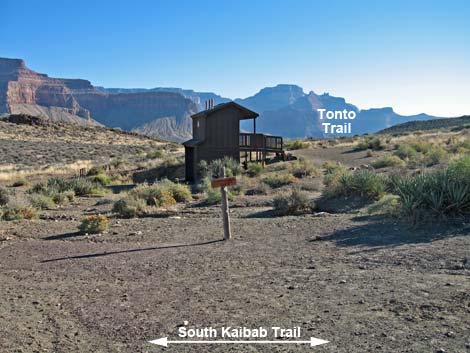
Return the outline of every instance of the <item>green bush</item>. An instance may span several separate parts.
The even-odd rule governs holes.
[[[158,185],[162,188],[168,191],[172,196],[175,200],[177,202],[184,202],[188,201],[192,199],[192,195],[190,190],[188,186],[186,185],[175,183],[167,179],[166,179],[156,184],[158,184]]]
[[[448,153],[444,148],[437,146],[433,146],[429,148],[425,154],[425,163],[427,166],[431,166],[439,164],[444,161],[448,160]]]
[[[146,209],[147,205],[145,200],[133,197],[127,197],[117,201],[113,204],[112,212],[123,218],[133,218],[138,216]]]
[[[291,174],[280,174],[276,173],[276,174],[269,175],[264,178],[263,178],[262,182],[268,185],[269,187],[274,188],[279,188],[283,186],[291,184],[295,182],[295,177]]]
[[[14,206],[7,205],[0,207],[0,211],[1,219],[7,221],[11,221],[25,219],[32,219],[37,217],[37,211],[33,207],[29,206]]]
[[[164,150],[161,148],[160,148],[148,153],[147,153],[146,157],[149,159],[162,159],[165,155]]]
[[[130,191],[129,195],[133,197],[145,200],[148,206],[167,207],[176,204],[176,201],[173,197],[172,193],[166,189],[156,184],[151,185],[143,184]]]
[[[82,221],[78,228],[81,234],[95,234],[102,233],[108,229],[109,225],[109,221],[107,217],[102,215],[93,215],[85,218]]]
[[[68,190],[70,191],[66,191],[53,194],[52,199],[55,203],[61,205],[71,202],[75,199],[75,192],[72,190]]]
[[[450,164],[448,168],[443,170],[435,171],[431,173],[413,176],[395,176],[390,179],[390,188],[392,192],[400,197],[401,213],[409,217],[415,222],[422,218],[425,214],[450,215],[455,215],[464,214],[470,212],[470,162],[469,157],[465,157]]]
[[[221,203],[222,195],[220,188],[211,189],[213,188],[209,189],[206,193],[205,203],[208,205],[212,205]],[[229,190],[227,196],[229,201],[233,200],[233,195]]]
[[[258,176],[263,172],[263,168],[262,164],[258,163],[248,163],[247,170],[247,172],[250,177],[254,177]]]
[[[348,169],[342,164],[338,162],[334,161],[326,161],[323,165],[324,171],[325,169],[323,183],[324,181],[325,186],[335,185],[338,181],[341,176],[342,175],[348,172]]]
[[[273,208],[275,212],[279,215],[284,215],[295,214],[303,212],[310,211],[312,207],[312,204],[307,195],[300,188],[294,187],[289,194],[280,195],[276,196],[273,200]]]
[[[57,194],[65,193],[69,195],[72,191],[75,195],[80,196],[96,194],[101,194],[105,191],[102,188],[102,186],[92,181],[87,179],[77,178],[72,179],[58,178],[49,178],[46,183],[39,183],[33,186],[28,192],[34,194],[34,193],[41,194],[48,196],[52,198],[58,198]]]
[[[373,162],[372,165],[375,169],[379,169],[387,167],[404,167],[406,164],[403,160],[398,157],[394,155],[392,155],[386,154]]]
[[[324,192],[324,196],[328,198],[351,196],[358,196],[366,198],[370,200],[375,200],[382,196],[386,187],[386,180],[381,176],[369,170],[359,170],[352,172],[345,172],[339,175],[335,181],[327,186]]]
[[[287,140],[286,142],[285,140],[284,147],[288,150],[294,150],[305,149],[309,147],[309,145],[307,142],[300,140]]]
[[[8,204],[8,203],[10,199],[8,191],[5,189],[0,187],[0,206],[4,206],[4,205]]]
[[[374,150],[380,150],[384,149],[384,146],[382,140],[378,137],[372,137],[368,136],[357,144],[354,149],[356,151],[369,150],[367,149]]]
[[[318,176],[321,174],[319,169],[311,162],[305,159],[300,159],[295,161],[291,164],[289,169],[292,174],[297,178],[302,178],[312,176]]]
[[[225,167],[226,176],[236,176],[242,174],[242,168],[239,162],[229,157],[225,157],[222,159],[217,159],[210,162],[212,163],[207,163],[207,161],[201,161],[199,164],[199,169],[203,177],[216,178],[221,176],[222,168]]]
[[[130,192],[130,196],[140,199],[144,199],[148,206],[167,207],[175,204],[178,202],[185,202],[193,198],[188,186],[171,182],[170,180],[164,180],[151,185],[147,184],[141,184]]]
[[[93,176],[106,173],[105,172],[105,167],[103,166],[94,166],[88,171],[87,176]]]
[[[399,208],[399,200],[400,200],[399,196],[390,194],[386,194],[377,201],[368,207],[368,214],[380,214],[397,215]]]
[[[41,194],[31,194],[30,197],[30,201],[33,207],[37,209],[52,209],[56,207],[56,205],[54,201],[51,197]]]
[[[107,175],[103,173],[98,173],[100,174],[96,174],[89,177],[87,178],[93,183],[98,184],[102,186],[106,186],[111,184],[112,181],[110,176]]]
[[[418,152],[411,146],[407,144],[400,144],[394,153],[396,156],[402,159],[407,159],[416,157],[416,156]]]

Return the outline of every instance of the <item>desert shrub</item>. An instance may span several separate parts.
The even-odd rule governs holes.
[[[94,166],[87,172],[87,176],[93,176],[106,173],[105,172],[105,167],[103,166]]]
[[[251,177],[259,176],[263,171],[263,167],[262,164],[258,163],[248,163],[247,170],[248,175]]]
[[[31,207],[23,207],[7,206],[3,206],[1,209],[1,218],[6,221],[11,221],[25,219],[32,219],[37,217],[37,213],[35,209]]]
[[[424,161],[427,166],[431,166],[439,164],[444,161],[447,160],[448,156],[448,152],[443,148],[438,146],[431,146],[426,152]]]
[[[206,192],[206,197],[204,201],[207,205],[212,205],[221,203],[222,198],[222,194],[220,188],[218,188],[212,189],[212,188]],[[233,193],[229,191],[228,190],[227,196],[229,201],[233,200]]]
[[[270,164],[265,167],[265,170],[268,171],[280,171],[289,169],[290,163],[288,162],[275,162],[277,163]]]
[[[416,222],[427,214],[448,215],[453,215],[462,214],[470,212],[470,160],[465,157],[450,164],[447,169],[435,171],[431,173],[413,176],[395,176],[390,179],[390,188],[392,192],[400,197],[401,213]]]
[[[302,178],[310,176],[318,176],[321,174],[319,169],[311,162],[305,159],[300,159],[295,161],[291,164],[289,169],[292,174],[297,178]]]
[[[175,183],[166,179],[151,185],[147,184],[141,184],[130,192],[130,196],[139,199],[145,200],[146,204],[150,206],[163,207],[171,206],[179,202],[185,202],[192,199],[192,195],[188,186]]]
[[[9,194],[7,190],[1,187],[0,188],[0,206],[2,206],[6,205],[9,201],[10,199]]]
[[[404,167],[406,164],[403,160],[398,157],[394,155],[386,154],[373,162],[372,165],[374,168],[379,169],[387,167]]]
[[[415,140],[410,143],[410,146],[418,152],[426,153],[432,146],[432,144],[431,143],[419,140]]]
[[[100,174],[96,174],[89,177],[87,178],[93,183],[98,184],[102,186],[106,186],[111,184],[112,181],[110,176],[107,175],[103,173],[98,173]]]
[[[85,218],[82,221],[78,228],[81,234],[95,234],[102,233],[108,229],[109,225],[109,221],[107,217],[102,215],[93,215]]]
[[[352,172],[348,171],[343,173],[338,176],[334,183],[330,183],[326,188],[324,192],[324,197],[330,198],[348,196],[358,196],[373,200],[377,199],[384,194],[386,186],[386,181],[383,176],[381,176],[369,170],[359,170]]]
[[[25,186],[29,185],[29,182],[24,178],[22,177],[17,179],[10,185],[13,187],[18,187]]]
[[[285,194],[276,196],[273,200],[273,208],[275,212],[279,215],[286,215],[299,213],[303,212],[308,211],[312,208],[312,204],[308,197],[308,195],[299,188],[294,187],[289,194]]]
[[[42,183],[36,184],[29,192],[36,193],[41,193],[52,197],[59,193],[63,193],[73,191],[77,196],[81,196],[95,194],[99,194],[103,193],[102,186],[92,181],[87,179],[77,178],[72,179],[58,178],[49,178],[46,184]]]
[[[395,155],[398,157],[402,159],[407,159],[411,158],[416,157],[417,153],[417,151],[411,146],[407,144],[400,144],[395,151],[394,154]]]
[[[167,207],[176,204],[176,201],[170,191],[160,185],[156,184],[148,185],[150,184],[142,184],[130,191],[129,195],[133,197],[145,200],[146,204],[150,206],[163,207]]]
[[[269,175],[262,179],[262,182],[266,184],[270,187],[273,188],[279,188],[283,186],[291,184],[295,182],[295,177],[291,174],[290,173],[284,174],[274,173],[276,174]]]
[[[147,205],[145,200],[133,197],[127,197],[117,201],[113,204],[112,212],[123,218],[133,218],[138,216],[146,209]]]
[[[74,191],[75,195],[80,196],[99,194],[102,194],[104,191],[102,186],[90,180],[78,178],[67,180],[67,187],[60,192],[70,191],[70,190]]]
[[[204,177],[197,186],[196,188],[198,192],[207,193],[211,188],[211,179],[208,177]]]
[[[222,168],[225,167],[226,176],[233,176],[240,175],[242,171],[242,168],[239,162],[229,157],[225,157],[222,159],[218,159],[214,160],[210,163],[204,160],[199,163],[198,168],[200,173],[203,178],[205,177],[214,178],[221,177]]]
[[[285,140],[284,147],[288,150],[294,150],[305,149],[309,147],[309,145],[307,142],[300,140],[287,140],[286,142]]]
[[[325,169],[324,176],[324,182],[325,186],[328,186],[336,184],[341,176],[342,175],[348,172],[348,169],[342,164],[338,162],[334,161],[326,161],[323,165],[324,171]]]
[[[54,202],[55,203],[60,205],[65,204],[74,200],[75,198],[75,192],[72,190],[67,190],[69,191],[60,192],[53,194],[52,199]]]
[[[165,155],[164,150],[161,148],[160,148],[148,153],[147,153],[146,157],[149,159],[160,159],[164,157]]]
[[[373,153],[372,150],[368,149],[366,153],[366,157],[373,157]]]
[[[56,207],[56,205],[54,201],[51,197],[41,194],[31,194],[30,197],[30,201],[33,207],[37,209],[52,209]]]
[[[397,215],[399,208],[399,200],[400,200],[399,196],[390,194],[386,194],[378,200],[368,207],[368,214],[380,214]]]
[[[157,183],[157,185],[166,190],[170,193],[177,203],[178,202],[184,202],[188,201],[192,199],[192,195],[190,190],[188,186],[186,185],[175,183],[167,179],[164,179],[164,180]]]
[[[379,137],[375,137],[367,136],[364,140],[360,141],[354,148],[355,151],[359,151],[371,149],[369,150],[380,150],[384,149],[384,146],[382,141]]]
[[[464,155],[462,157],[451,162],[448,167],[449,173],[457,177],[458,178],[465,178],[465,176],[470,176],[470,155]]]

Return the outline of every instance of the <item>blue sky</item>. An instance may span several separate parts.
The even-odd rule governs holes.
[[[109,87],[139,87],[172,86],[215,92],[231,98],[251,96],[263,87],[284,83],[298,84],[307,91],[324,92],[344,97],[361,108],[392,106],[398,113],[409,114],[423,112],[443,116],[470,115],[470,6],[468,1],[436,1],[400,0],[386,1],[282,0],[192,1],[186,0],[110,1],[106,0],[88,1],[30,1],[0,0],[0,56],[23,58],[30,68],[54,77],[85,78],[94,84]]]

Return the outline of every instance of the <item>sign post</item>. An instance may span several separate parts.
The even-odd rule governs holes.
[[[228,195],[228,191],[227,187],[232,185],[236,185],[236,177],[225,177],[225,166],[222,170],[222,178],[212,179],[211,184],[212,188],[221,187],[221,197],[222,195],[221,203],[222,213],[224,232],[224,240],[231,240],[231,232],[229,212]]]

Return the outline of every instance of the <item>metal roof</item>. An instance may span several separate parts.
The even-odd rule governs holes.
[[[231,101],[230,102],[218,104],[211,109],[205,110],[195,114],[190,117],[193,118],[206,117],[217,111],[231,107],[235,107],[237,109],[241,111],[242,115],[240,119],[240,120],[249,119],[253,119],[258,118],[259,114],[248,109],[235,102]]]
[[[198,139],[193,139],[195,138],[191,139],[185,142],[183,142],[183,145],[188,147],[192,147],[200,145],[203,141]]]

